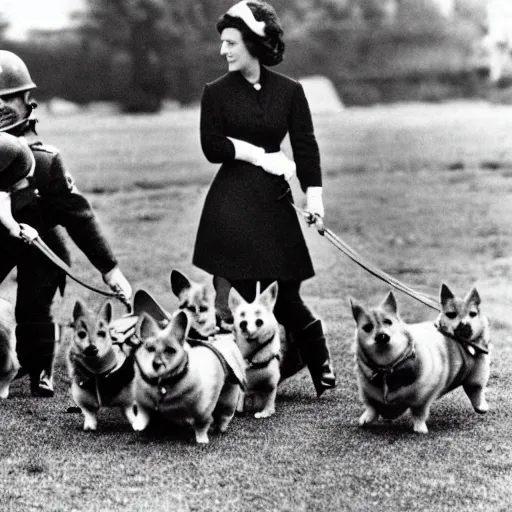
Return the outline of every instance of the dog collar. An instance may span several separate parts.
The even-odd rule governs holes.
[[[262,350],[267,346],[272,343],[273,339],[274,339],[275,333],[273,333],[268,340],[263,343],[258,345],[254,351],[249,354],[245,357],[246,361],[250,364],[252,364],[252,359]],[[251,343],[255,340],[246,340],[250,343]],[[271,359],[275,358],[273,356]]]
[[[110,371],[100,375],[83,376],[77,380],[78,387],[88,391],[96,396],[99,406],[108,405],[112,404],[114,399],[134,378],[135,374],[134,372],[133,359],[126,357],[123,363],[118,367]]]
[[[209,334],[204,334],[200,333],[197,329],[191,327],[187,335],[187,338],[192,341],[207,341],[215,335],[215,332],[207,333]]]
[[[264,368],[269,365],[272,360],[276,359],[280,360],[280,354],[278,353],[271,354],[270,358],[264,361],[257,362],[253,362],[254,357],[266,347],[271,344],[276,334],[274,333],[267,341],[260,345],[250,354],[245,358],[248,363],[247,369],[260,369]]]
[[[384,366],[377,365],[372,361],[361,347],[360,357],[358,363],[361,370],[366,376],[375,386],[382,387],[383,396],[385,403],[389,402],[390,394],[405,386],[412,384],[416,379],[417,370],[416,366],[417,364],[416,353],[413,345],[412,338],[408,336],[408,344],[401,355],[392,364]],[[370,376],[361,365],[361,360],[370,372]]]
[[[106,374],[113,370],[118,365],[118,358],[112,345],[107,352],[102,357],[94,356],[88,356],[81,353],[77,353],[75,350],[72,354],[73,359],[87,375],[83,377],[88,377],[102,375]]]
[[[277,359],[279,362],[281,358],[280,354],[273,354],[268,360],[256,363],[249,361],[249,364],[247,369],[260,369],[264,368],[269,365],[272,360]]]
[[[408,335],[408,344],[400,356],[391,364],[382,366],[375,363],[363,348],[360,345],[360,356],[359,360],[363,362],[365,366],[374,373],[368,377],[371,381],[380,375],[385,374],[389,375],[398,371],[400,367],[406,364],[411,360],[416,358],[416,354],[413,345],[411,337]]]
[[[483,345],[483,335],[480,335],[477,340],[469,341],[462,338],[458,337],[451,333],[446,331],[436,322],[434,325],[437,329],[442,335],[454,340],[462,346],[464,350],[474,357],[478,353],[488,354],[489,352],[488,348]]]
[[[189,359],[188,353],[185,353],[184,359],[180,366],[179,366],[174,370],[162,376],[156,377],[148,377],[142,369],[136,354],[134,358],[137,366],[142,379],[148,384],[152,386],[157,386],[163,389],[170,387],[174,385],[178,382],[185,376],[188,371]]]

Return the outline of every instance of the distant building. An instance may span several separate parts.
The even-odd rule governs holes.
[[[503,76],[512,74],[512,0],[488,0],[487,5],[487,18],[486,22],[487,32],[481,43],[481,50],[484,56],[488,61],[489,65],[490,80],[494,83],[505,77]]]

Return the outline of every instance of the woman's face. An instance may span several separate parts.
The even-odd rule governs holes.
[[[252,56],[247,49],[243,40],[241,32],[237,29],[233,28],[225,28],[221,34],[221,47],[220,51],[221,55],[225,57],[227,61],[229,71],[245,71],[253,67],[259,62],[257,58]]]

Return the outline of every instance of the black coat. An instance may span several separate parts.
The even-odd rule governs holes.
[[[38,231],[42,239],[52,246],[63,259],[68,259],[62,239],[53,247],[53,241],[60,237],[56,234],[55,227],[61,225],[66,229],[71,238],[99,271],[103,274],[116,267],[117,261],[88,200],[78,191],[70,174],[65,169],[59,152],[53,147],[37,142],[30,145],[36,162],[34,174],[29,180],[31,186],[11,194],[13,215],[18,222],[29,224]],[[5,251],[0,258],[0,282],[17,262],[15,252]],[[2,244],[19,243],[6,233],[0,233]]]
[[[36,142],[30,145],[36,164],[33,176],[29,178],[29,187],[11,193],[13,217],[20,223],[25,223],[35,228],[43,240],[58,256],[69,264],[69,253],[60,226],[64,227],[70,237],[84,253],[95,267],[103,274],[115,268],[117,261],[89,202],[77,189],[70,174],[65,169],[59,152],[51,146]],[[18,323],[52,323],[51,307],[57,288],[63,289],[66,275],[35,248],[20,240],[11,236],[4,229],[0,234],[0,284],[14,267],[17,267],[17,286],[16,318]],[[38,355],[37,340],[30,339],[30,351]]]
[[[202,98],[200,132],[203,152],[210,162],[222,164],[212,183],[206,198],[200,221],[194,250],[193,263],[207,272],[233,280],[256,279],[304,280],[314,275],[313,265],[302,233],[297,215],[290,203],[293,199],[285,178],[269,174],[260,167],[235,159],[234,145],[227,137],[241,139],[263,148],[268,152],[278,151],[285,136],[289,133],[298,178],[302,191],[311,186],[321,186],[322,182],[318,147],[314,134],[310,110],[301,83],[262,67],[260,78],[261,90],[257,91],[239,72],[232,72],[205,86]]]

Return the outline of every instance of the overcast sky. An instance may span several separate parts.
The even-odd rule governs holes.
[[[23,35],[29,28],[61,28],[66,26],[69,22],[69,13],[80,8],[84,5],[84,0],[0,0],[0,12],[9,22],[11,26],[8,34],[13,37],[23,37]]]

